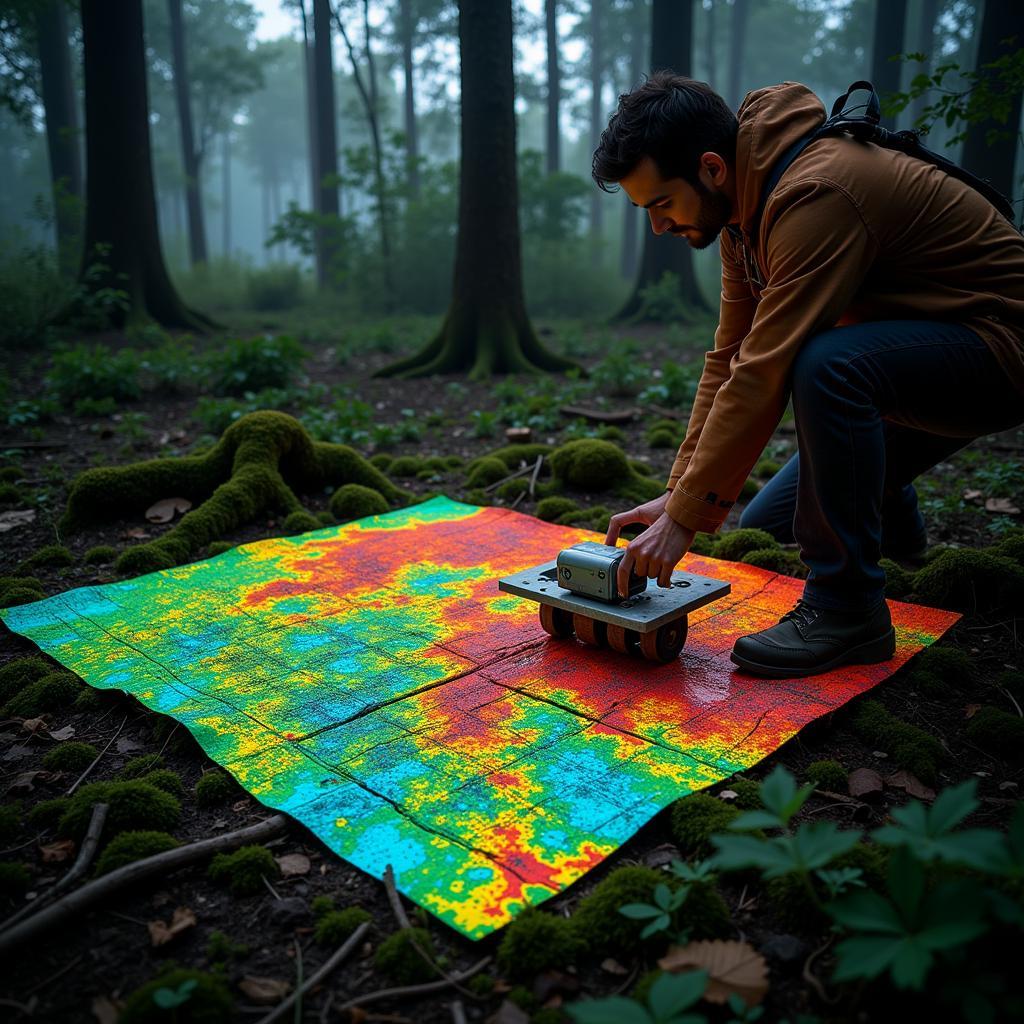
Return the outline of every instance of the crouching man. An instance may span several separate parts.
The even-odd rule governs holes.
[[[845,664],[879,662],[893,656],[895,644],[879,557],[919,554],[927,540],[912,480],[978,436],[1010,429],[1024,420],[1024,238],[979,191],[919,158],[843,135],[818,137],[793,159],[761,205],[772,166],[798,141],[825,121],[824,107],[809,89],[793,82],[750,92],[736,116],[710,86],[670,72],[659,72],[621,98],[593,156],[593,177],[604,191],[623,190],[634,205],[647,209],[654,234],[670,233],[701,249],[720,237],[722,284],[719,325],[702,374],[686,433],[662,497],[612,517],[605,543],[614,544],[625,525],[642,522],[648,528],[630,543],[620,569],[620,592],[631,568],[664,586],[698,531],[717,531],[792,398],[799,451],[746,509],[740,525],[765,528],[783,542],[796,541],[809,572],[801,600],[771,628],[737,639],[731,659],[744,670],[771,677],[809,675]]]

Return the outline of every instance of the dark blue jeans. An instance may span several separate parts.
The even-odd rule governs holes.
[[[1007,430],[1024,421],[1024,395],[1015,389],[988,346],[970,328],[937,322],[900,320],[872,322],[830,329],[806,341],[794,361],[790,378],[799,450],[744,509],[739,525],[764,529],[784,543],[798,542],[802,559],[810,570],[803,595],[810,604],[833,610],[867,611],[883,599],[885,578],[878,564],[882,551],[912,551],[924,544],[927,536],[911,481],[979,436]]]

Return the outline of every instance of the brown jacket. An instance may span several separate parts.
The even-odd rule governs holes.
[[[720,526],[780,420],[789,398],[788,376],[794,356],[806,339],[838,324],[887,319],[932,319],[966,324],[988,344],[1021,394],[1024,419],[1024,237],[977,191],[924,162],[901,153],[842,136],[821,138],[806,148],[784,173],[766,205],[754,251],[766,282],[760,291],[747,278],[740,244],[728,231],[721,233],[722,287],[719,325],[701,377],[686,435],[670,472],[667,514],[689,529],[713,532]],[[776,160],[792,143],[824,121],[824,107],[804,85],[788,82],[748,93],[739,111],[736,169],[739,224],[746,246],[764,181]]]

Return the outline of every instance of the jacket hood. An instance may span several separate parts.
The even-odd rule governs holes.
[[[740,228],[745,236],[749,234],[765,182],[775,163],[795,141],[823,123],[825,119],[825,108],[816,95],[804,85],[793,82],[785,82],[779,85],[758,89],[747,94],[737,113],[739,123],[736,155],[737,199]]]

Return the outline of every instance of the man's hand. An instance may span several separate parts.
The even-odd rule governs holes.
[[[659,587],[668,588],[671,584],[671,573],[688,550],[696,532],[679,524],[664,512],[670,492],[666,491],[663,496],[627,512],[617,514],[611,517],[605,543],[614,546],[624,526],[638,522],[648,526],[647,530],[627,545],[626,553],[618,567],[617,584],[619,594],[624,597],[628,595],[628,583],[631,570],[642,576],[657,580]]]

